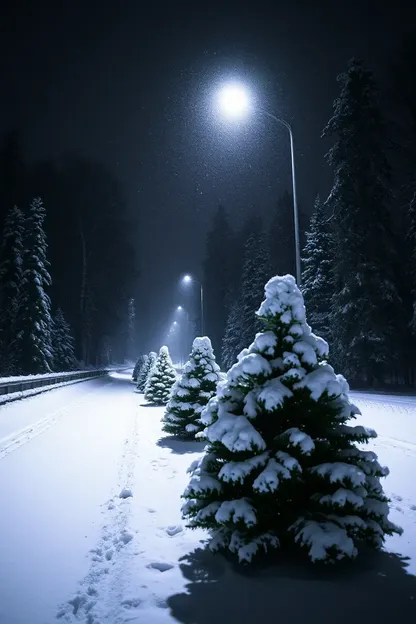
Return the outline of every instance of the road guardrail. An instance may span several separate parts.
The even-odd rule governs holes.
[[[7,380],[0,382],[0,395],[6,395],[38,388],[44,386],[48,386],[64,382],[77,381],[82,381],[105,375],[109,371],[105,369],[99,369],[101,370],[79,371],[75,371],[52,374],[42,375],[25,378]]]

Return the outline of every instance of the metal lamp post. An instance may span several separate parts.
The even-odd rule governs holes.
[[[186,284],[190,284],[194,282],[199,285],[200,289],[200,324],[201,336],[205,335],[204,334],[204,295],[203,284],[192,276],[188,274],[184,276],[182,281]]]

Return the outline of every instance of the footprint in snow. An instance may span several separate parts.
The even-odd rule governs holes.
[[[130,532],[128,530],[124,530],[119,534],[121,535],[116,536],[113,541],[114,545],[120,545],[124,544],[124,545],[128,544],[131,540],[133,540],[134,535]]]
[[[129,489],[125,488],[120,492],[119,497],[121,499],[125,499],[129,498],[133,496],[132,491]]]
[[[147,509],[148,513],[152,513],[150,514],[156,513],[156,510],[152,508],[149,508]]]
[[[89,601],[87,595],[79,594],[72,599],[68,601],[68,605],[71,607],[73,616],[77,616],[80,610],[84,610],[86,612],[90,612],[96,601],[90,600]],[[66,613],[62,612],[57,617],[61,617]]]
[[[180,525],[174,525],[170,526],[165,529],[166,533],[171,537],[172,537],[184,531],[182,525],[178,524]]]
[[[114,550],[110,549],[108,550],[107,550],[105,554],[106,560],[110,561],[112,559],[113,555],[113,551]]]
[[[90,552],[99,556],[103,555],[102,554],[102,549],[98,547],[97,548],[91,549]]]
[[[174,568],[174,566],[173,565],[166,562],[153,562],[146,566],[149,569],[153,569],[157,570],[161,572],[164,572]]]
[[[163,458],[159,458],[155,460],[150,461],[152,462],[151,463],[155,468],[160,467],[164,468],[164,467],[168,466],[168,462],[164,459]]]
[[[142,601],[138,598],[134,598],[130,599],[126,599],[122,601],[121,605],[127,609],[136,608],[138,608],[139,607]]]

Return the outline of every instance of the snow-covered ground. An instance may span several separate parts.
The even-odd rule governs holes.
[[[229,624],[274,623],[284,624],[383,623],[416,621],[416,458],[416,401],[395,397],[354,394],[354,399],[363,412],[362,422],[378,431],[380,436],[373,444],[382,461],[392,470],[384,485],[393,502],[392,519],[406,528],[403,537],[387,540],[386,553],[363,555],[358,562],[338,569],[322,569],[296,561],[276,560],[275,565],[257,563],[247,568],[238,567],[219,555],[212,555],[204,549],[205,533],[184,528],[180,512],[180,496],[188,480],[185,470],[202,451],[202,444],[175,441],[162,434],[160,420],[164,409],[144,405],[143,396],[135,393],[130,371],[59,389],[0,408],[0,624],[120,624],[130,622],[144,624]]]
[[[412,574],[416,575],[416,397],[412,397],[352,392],[352,399],[362,412],[362,416],[358,416],[357,423],[374,428],[378,434],[378,438],[371,442],[367,448],[376,452],[379,456],[381,462],[390,468],[390,474],[384,482],[384,490],[391,500],[391,520],[404,528],[404,534],[400,536],[394,536],[387,539],[386,546],[389,550],[402,553],[411,558],[408,569]]]

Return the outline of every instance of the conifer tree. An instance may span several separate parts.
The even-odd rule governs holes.
[[[235,276],[235,237],[225,208],[220,206],[214,216],[212,228],[207,237],[203,273],[205,320],[205,332],[210,336],[215,353],[221,353],[221,344],[225,329],[229,305],[229,293],[234,284]]]
[[[128,304],[128,325],[127,348],[127,358],[133,359],[136,353],[136,315],[135,302],[134,298],[130,298]]]
[[[222,354],[221,358],[222,366],[227,371],[235,362],[240,349],[242,328],[241,317],[241,304],[239,292],[237,298],[232,303],[228,314],[224,337],[222,343]]]
[[[176,380],[176,373],[171,360],[167,346],[162,346],[159,352],[159,354],[153,367],[149,374],[145,389],[145,399],[150,403],[156,405],[166,405],[170,398],[172,390],[172,387]]]
[[[240,290],[237,298],[230,308],[223,343],[223,365],[225,369],[230,366],[236,361],[237,356],[244,347],[252,341],[256,333],[260,328],[260,324],[255,314],[262,300],[264,282],[268,280],[272,273],[267,238],[263,232],[261,219],[257,217],[251,220],[250,232],[245,244]]]
[[[18,326],[18,318],[20,307],[20,292],[23,273],[23,252],[24,218],[19,208],[15,206],[7,214],[4,227],[2,245],[0,251],[0,346],[1,350],[0,363],[2,374],[12,374],[18,372],[17,368],[19,360],[18,345],[16,334]]]
[[[53,319],[52,330],[53,369],[58,372],[74,370],[72,369],[76,368],[76,364],[74,340],[72,335],[70,326],[65,319],[62,311],[59,307]]]
[[[326,339],[329,337],[329,318],[331,310],[331,300],[333,292],[332,277],[332,268],[334,260],[334,251],[332,245],[332,237],[325,207],[318,196],[315,198],[314,211],[310,220],[309,229],[306,233],[306,243],[303,251],[302,266],[302,293],[305,299],[305,304],[308,310],[308,319],[314,331]]]
[[[150,352],[149,355],[145,355],[142,366],[138,374],[137,379],[137,389],[139,393],[144,393],[147,381],[152,370],[156,362],[157,356],[156,352]]]
[[[407,259],[408,269],[408,276],[410,279],[410,291],[412,299],[412,303],[413,313],[410,322],[410,326],[413,334],[416,335],[416,193],[415,193],[410,203],[408,213],[407,249],[410,253]]]
[[[259,221],[258,228],[253,230],[247,240],[245,247],[244,262],[242,276],[240,301],[241,299],[241,329],[239,349],[237,354],[249,344],[254,339],[255,335],[261,328],[261,324],[255,313],[260,306],[263,296],[265,282],[271,277],[272,272],[266,236],[261,229],[261,221]]]
[[[146,355],[140,355],[135,364],[132,375],[132,380],[136,382],[140,371],[143,367],[144,363],[148,356]]]
[[[333,269],[334,281],[334,295],[332,299],[331,322],[334,332],[332,356],[338,367],[354,381],[371,385],[377,379],[381,383],[394,358],[395,344],[393,337],[398,300],[393,273],[394,259],[388,206],[390,199],[388,187],[390,173],[384,149],[385,127],[377,99],[377,91],[371,72],[364,69],[362,61],[353,59],[349,64],[347,72],[339,77],[341,93],[334,103],[334,113],[324,131],[324,136],[336,139],[327,156],[334,173],[333,187],[327,202],[333,216],[331,220],[336,256]]]
[[[35,198],[31,203],[25,229],[23,260],[23,273],[20,294],[20,303],[19,324],[16,337],[20,356],[19,369],[24,374],[46,373],[51,371],[53,360],[51,337],[52,324],[50,299],[46,291],[51,284],[51,280],[48,270],[46,234],[43,227],[46,211],[40,198]]]
[[[196,337],[193,342],[189,360],[184,367],[182,376],[175,383],[172,390],[172,395],[167,405],[166,411],[163,419],[164,423],[163,430],[167,433],[183,438],[194,439],[196,434],[200,432],[204,427],[201,421],[201,414],[203,409],[207,404],[210,398],[215,395],[217,385],[220,379],[220,369],[216,362],[210,339],[206,337]]]
[[[374,452],[362,450],[356,446],[377,436],[375,432],[362,426],[354,426],[349,422],[360,412],[350,401],[348,383],[327,363],[328,345],[324,340],[314,335],[306,321],[303,299],[293,276],[273,277],[265,286],[265,300],[257,313],[267,327],[240,356],[239,360],[228,372],[226,381],[219,384],[217,393],[202,414],[202,420],[207,426],[203,436],[209,441],[204,456],[190,466],[191,480],[184,494],[183,514],[191,527],[201,527],[213,532],[211,548],[228,550],[237,554],[240,561],[250,561],[258,551],[281,548],[303,549],[312,561],[332,561],[356,557],[360,542],[380,548],[385,536],[402,531],[388,520],[389,505],[379,480],[388,474],[388,469],[380,465]]]

